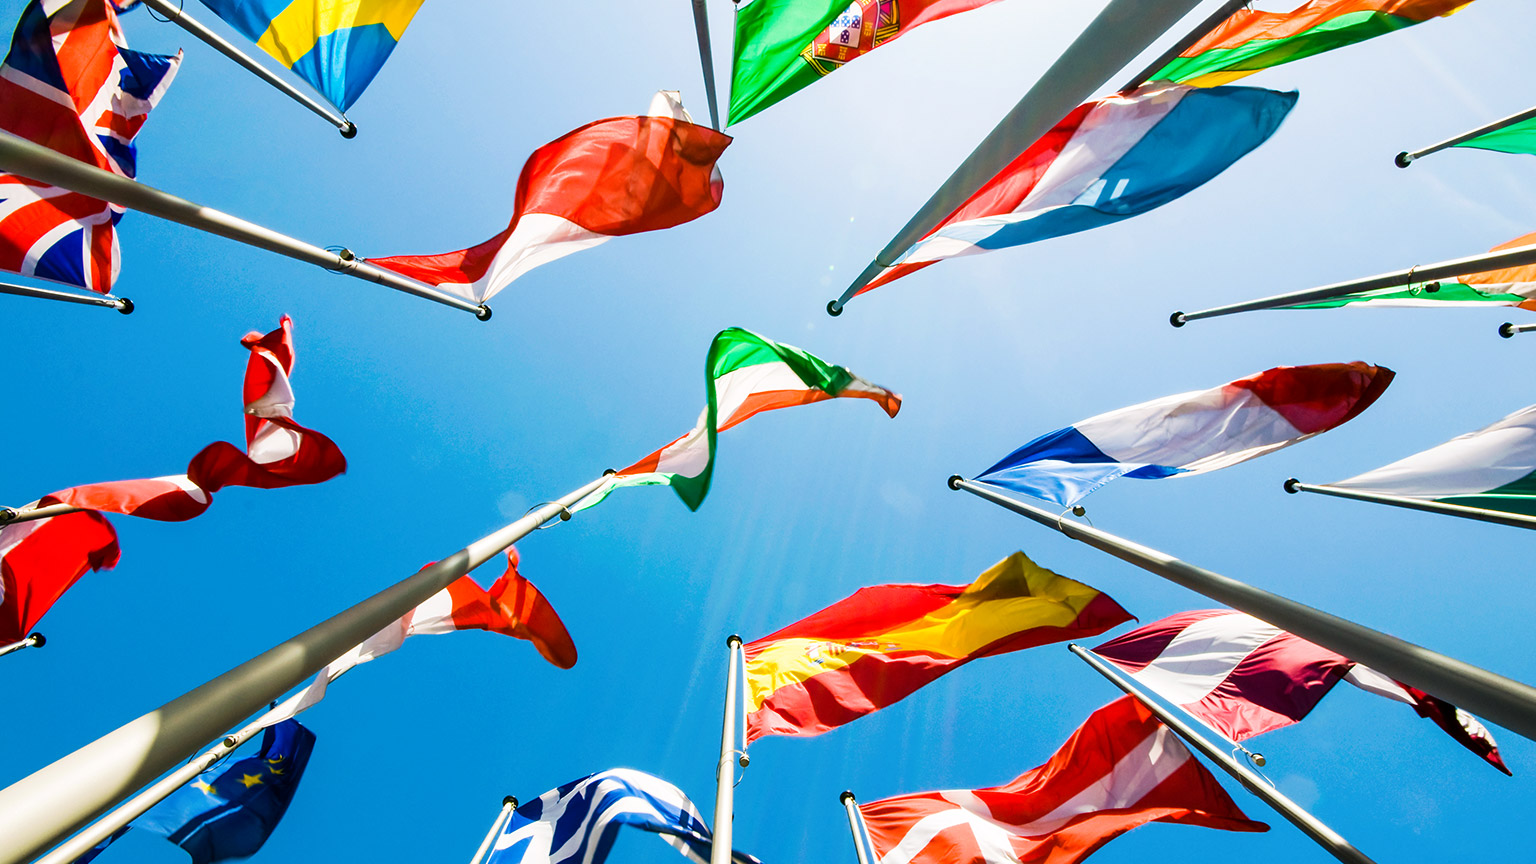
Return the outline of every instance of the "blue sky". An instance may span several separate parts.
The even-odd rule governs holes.
[[[765,414],[722,436],[713,492],[696,514],[664,490],[633,489],[521,543],[525,572],[563,614],[582,656],[568,673],[544,663],[530,645],[478,632],[422,639],[345,677],[304,721],[320,736],[302,790],[259,860],[449,860],[470,856],[506,793],[526,799],[588,772],[625,765],[665,776],[710,813],[727,634],[757,638],[875,582],[964,583],[1014,550],[1109,593],[1144,622],[1213,603],[943,485],[950,473],[974,474],[1031,437],[1103,411],[1286,364],[1367,360],[1399,372],[1383,399],[1357,420],[1311,442],[1219,473],[1158,483],[1121,480],[1086,501],[1094,525],[1523,681],[1536,681],[1525,538],[1518,530],[1280,491],[1285,477],[1327,483],[1416,452],[1536,401],[1526,373],[1536,337],[1496,338],[1517,310],[1265,312],[1168,328],[1166,315],[1476,253],[1533,229],[1536,182],[1531,158],[1455,150],[1397,170],[1390,157],[1530,105],[1532,8],[1518,0],[1479,0],[1457,16],[1254,76],[1244,83],[1302,92],[1277,136],[1209,185],[1153,213],[1086,234],[938,265],[858,299],[835,321],[822,311],[1104,4],[1009,1],[922,28],[732,130],[721,209],[679,229],[617,240],[533,271],[495,299],[492,322],[134,213],[123,219],[121,294],[136,300],[135,315],[0,296],[0,332],[9,362],[3,503],[16,505],[75,483],[176,473],[208,441],[240,439],[241,334],[296,319],[298,419],[340,443],[351,470],[321,487],[221,491],[209,513],[185,525],[119,519],[123,564],[82,580],[42,622],[49,646],[0,660],[12,701],[0,718],[0,782],[19,778],[596,475],[631,462],[688,429],[703,404],[702,358],[713,333],[735,324],[805,348],[906,396],[896,420],[859,401]],[[361,132],[352,142],[179,30],[137,11],[124,20],[133,48],[188,52],[179,77],[141,135],[141,180],[321,245],[347,245],[363,256],[438,252],[478,243],[505,225],[522,160],[536,147],[594,118],[643,112],[656,88],[680,89],[696,117],[706,117],[688,2],[426,5],[352,115]],[[865,800],[912,791],[998,785],[1041,763],[1114,689],[1058,645],[971,664],[893,707],[814,740],[760,740],[737,792],[736,843],[769,863],[852,860],[837,793],[849,787]],[[1379,860],[1529,859],[1536,744],[1494,727],[1514,779],[1495,773],[1407,708],[1342,687],[1302,724],[1255,740],[1278,786]],[[1229,782],[1244,810],[1275,825],[1265,836],[1152,824],[1097,852],[1099,863],[1234,856],[1256,863],[1324,859],[1312,843]],[[183,853],[158,838],[129,836],[107,855],[121,864],[183,861]],[[615,861],[677,861],[654,837],[622,838]],[[729,5],[710,4],[722,90],[728,77]],[[8,22],[24,5],[0,0]]]

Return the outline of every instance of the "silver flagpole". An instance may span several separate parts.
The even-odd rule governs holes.
[[[1219,26],[1239,10],[1250,4],[1251,0],[1228,0],[1178,42],[1149,64],[1139,73],[1120,88],[1118,92],[1127,93],[1147,82],[1159,71]]]
[[[1069,113],[1185,15],[1199,5],[1200,0],[1113,0],[1096,18],[977,147],[841,295],[826,306],[829,315],[840,315],[844,304],[976,192]]]
[[[846,811],[855,848],[857,864],[871,864],[871,856],[873,852],[873,847],[868,835],[868,831],[861,814],[857,808],[857,802],[853,792],[844,790],[839,797]]]
[[[519,803],[517,798],[513,796],[505,796],[502,807],[490,830],[472,857],[470,864],[483,864],[491,850],[493,844],[505,827]]]
[[[61,503],[39,507],[26,507],[22,508],[0,507],[0,526],[16,523],[38,520],[82,511],[83,508]]]
[[[553,518],[570,518],[568,508],[607,482],[606,474],[554,501],[538,506],[528,514],[413,575],[24,778],[0,791],[0,864],[23,864],[153,779],[174,768],[200,746],[316,673],[319,669]]]
[[[1134,687],[1099,657],[1081,646],[1074,644],[1069,646],[1070,650],[1122,690],[1140,703],[1189,744],[1234,777],[1248,790],[1293,824],[1337,859],[1348,864],[1376,864],[1373,860],[1357,849],[1339,834],[1281,793],[1254,771],[1214,745],[1181,717],[1161,706]]]
[[[1407,285],[1414,282],[1422,283],[1474,273],[1484,272],[1536,263],[1536,243],[1494,252],[1436,263],[1301,291],[1188,313],[1180,311],[1170,314],[1170,324],[1177,328],[1190,321],[1251,311],[1275,308],[1325,300],[1356,293]],[[1430,294],[1438,290],[1438,285],[1425,287]]]
[[[1521,514],[1507,513],[1482,508],[1376,493],[1362,492],[1325,485],[1306,484],[1292,478],[1285,481],[1284,490],[1289,493],[1308,492],[1405,508],[1528,529],[1536,529],[1536,517]]]
[[[949,479],[951,489],[963,490],[1223,604],[1253,616],[1407,684],[1454,703],[1530,739],[1536,740],[1536,688],[1516,681],[1194,565],[1088,525],[1066,520],[1063,515],[1012,499],[985,486],[956,475]]]
[[[1457,145],[1472,139],[1536,117],[1536,107],[1529,109],[1507,117],[1422,149],[1413,151],[1405,151],[1398,154],[1393,160],[1399,168],[1407,168],[1414,161],[1425,156]]]
[[[139,182],[88,165],[11,134],[0,131],[0,169],[172,221],[343,274],[379,284],[473,313],[482,320],[489,320],[492,311],[484,304],[477,305],[428,285],[357,259],[350,251],[335,253],[211,208],[199,205]]]
[[[1510,338],[1519,333],[1536,331],[1536,324],[1524,324],[1518,325],[1507,322],[1500,326],[1498,331],[1500,336],[1504,338]]]
[[[140,0],[145,6],[163,15],[172,22],[262,79],[272,86],[337,127],[343,137],[350,139],[355,137],[357,130],[355,125],[341,113],[330,106],[315,99],[280,78],[237,47],[185,13],[183,9],[164,0]]]
[[[707,100],[710,113],[712,127],[717,130],[721,129],[718,113],[716,87],[707,12],[704,0],[692,0],[693,13]]]
[[[733,793],[738,752],[736,748],[739,675],[739,658],[742,647],[742,638],[733,634],[727,640],[729,655],[726,692],[724,703],[720,758],[717,764],[717,794],[715,808],[710,864],[732,864],[732,850]],[[747,761],[742,753],[741,763],[744,767]]]
[[[112,308],[124,314],[131,314],[134,309],[134,305],[131,300],[110,295],[88,294],[81,294],[0,281],[0,294],[46,299],[72,303]]]
[[[46,639],[42,633],[38,632],[34,632],[23,639],[0,647],[0,656],[4,656],[21,650],[30,647],[43,647],[46,643]]]

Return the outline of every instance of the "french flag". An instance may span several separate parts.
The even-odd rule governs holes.
[[[1029,442],[980,474],[978,480],[1068,507],[1117,477],[1152,479],[1214,471],[1278,450],[1342,425],[1372,405],[1395,377],[1391,369],[1359,362],[1273,368],[1208,390],[1177,394],[1092,417]]]
[[[1294,105],[1298,94],[1246,87],[1197,88],[1159,83],[1080,105],[858,293],[863,293],[944,259],[1021,245],[1100,227],[1155,209],[1203,185],[1273,135]]]

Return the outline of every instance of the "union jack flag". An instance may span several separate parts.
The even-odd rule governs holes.
[[[9,53],[0,69],[0,128],[90,165],[133,179],[136,173],[135,136],[173,79],[182,58],[127,50],[116,12],[109,0],[30,0],[17,25]],[[119,258],[115,227],[124,209],[97,199],[7,173],[0,173],[0,269],[109,294],[118,274]]]

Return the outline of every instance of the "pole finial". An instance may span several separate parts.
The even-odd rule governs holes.
[[[492,311],[489,306],[483,303],[475,309],[475,317],[481,321],[487,321],[491,319],[492,315]]]
[[[115,308],[122,314],[129,315],[133,313],[135,306],[132,300],[125,297],[119,298]]]
[[[742,644],[742,640],[740,636],[735,634],[732,634],[727,637],[726,644],[728,648],[733,648]]]
[[[17,509],[9,507],[0,507],[0,525],[4,525],[13,521],[18,517],[19,513]]]
[[[857,803],[854,793],[849,790],[844,790],[839,797],[839,802],[845,805],[851,801]]]
[[[836,300],[832,300],[827,303],[826,310],[828,315],[832,317],[837,317],[841,315],[843,310],[842,304]]]
[[[351,140],[357,136],[357,126],[348,118],[339,129],[341,136],[345,139]]]
[[[1187,319],[1185,315],[1182,311],[1175,311],[1169,316],[1169,324],[1175,328],[1181,328],[1187,323]]]
[[[1408,168],[1415,159],[1409,152],[1405,151],[1398,154],[1394,157],[1394,164],[1400,168]]]
[[[27,637],[27,641],[33,648],[40,648],[45,646],[47,641],[45,636],[40,632],[33,632]]]
[[[1284,482],[1283,487],[1286,493],[1295,494],[1299,492],[1300,481],[1295,478],[1289,478]]]
[[[960,488],[960,483],[964,481],[964,479],[960,474],[955,474],[948,477],[947,484],[950,489],[958,491]]]
[[[503,802],[503,806],[510,806],[515,810],[519,805],[519,800],[514,796],[509,795],[504,797]]]
[[[1514,325],[1508,321],[1499,326],[1498,331],[1499,336],[1506,339],[1511,338],[1515,335]],[[0,513],[0,519],[3,519],[3,513]]]

